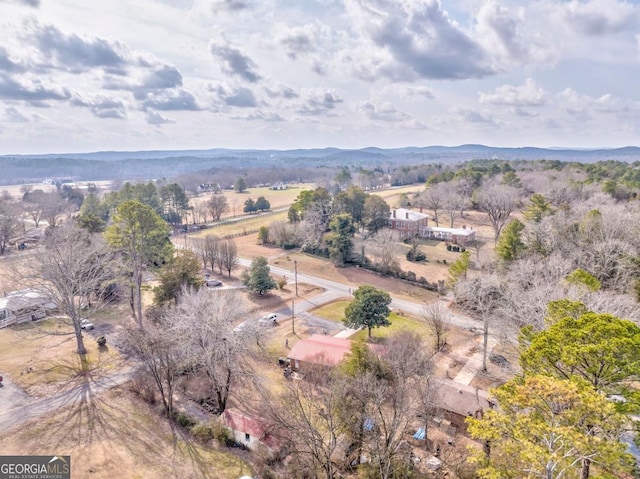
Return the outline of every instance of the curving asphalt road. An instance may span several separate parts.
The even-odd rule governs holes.
[[[73,404],[80,399],[85,399],[127,382],[133,375],[133,370],[127,370],[103,377],[92,377],[89,373],[84,383],[50,398],[42,399],[35,399],[27,394],[5,377],[4,382],[4,387],[0,388],[0,431],[12,428],[31,419],[39,417],[57,409]],[[310,298],[299,298],[294,301],[295,314],[306,312],[314,308],[341,298],[349,297],[354,286],[314,276],[298,271],[297,277],[298,282],[316,285],[322,287],[325,291]],[[425,304],[393,298],[390,308],[418,315],[422,313]],[[450,313],[447,320],[453,325],[463,328],[472,329],[481,327],[481,323],[465,316]],[[276,276],[284,276],[289,281],[295,281],[295,275],[294,271],[274,266],[270,266],[272,274]],[[288,306],[275,311],[286,317],[291,317],[291,307]],[[249,267],[251,263],[250,259],[240,258],[238,263],[243,266]]]

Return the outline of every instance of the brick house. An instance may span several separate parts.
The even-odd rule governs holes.
[[[420,235],[422,230],[428,227],[428,215],[423,213],[410,210],[404,208],[392,209],[388,222],[388,226],[391,230],[398,231],[400,238]]]

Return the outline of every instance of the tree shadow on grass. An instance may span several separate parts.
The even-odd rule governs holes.
[[[56,451],[85,450],[88,456],[78,459],[87,467],[91,466],[93,456],[107,458],[109,464],[119,463],[126,464],[134,462],[142,467],[158,472],[159,476],[178,477],[194,477],[206,479],[220,478],[219,466],[240,471],[249,469],[240,459],[230,455],[215,454],[206,450],[187,433],[175,425],[169,425],[168,420],[143,402],[133,399],[125,384],[106,392],[116,381],[112,378],[87,374],[82,376],[82,383],[68,391],[57,401],[50,400],[52,412],[40,418],[34,425],[27,428],[39,450],[47,447]],[[185,462],[190,465],[185,471]]]

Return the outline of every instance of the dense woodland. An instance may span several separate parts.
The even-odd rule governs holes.
[[[246,314],[245,292],[223,290],[218,297],[204,292],[200,272],[202,263],[230,275],[238,263],[234,240],[208,235],[190,250],[175,251],[169,236],[187,224],[217,221],[230,211],[222,190],[279,181],[316,180],[317,189],[302,192],[288,210],[288,220],[261,229],[257,240],[284,249],[299,248],[342,267],[360,265],[410,281],[421,282],[399,268],[395,237],[385,228],[391,207],[370,191],[383,185],[422,184],[420,193],[403,197],[398,206],[426,209],[436,224],[447,226],[472,211],[482,213],[493,234],[476,240],[450,268],[446,291],[458,309],[483,322],[485,367],[489,336],[518,345],[521,373],[494,392],[497,407],[469,421],[469,432],[476,441],[475,449],[439,454],[449,474],[459,477],[507,478],[542,477],[549,478],[634,477],[634,462],[620,441],[624,432],[636,430],[630,415],[638,413],[640,368],[640,164],[611,161],[581,163],[552,160],[477,160],[454,164],[436,163],[390,167],[341,166],[318,169],[214,169],[198,175],[183,175],[168,180],[121,184],[111,192],[60,187],[52,194],[27,186],[18,200],[4,195],[0,202],[0,255],[29,229],[47,223],[43,244],[47,254],[33,256],[30,271],[72,320],[79,354],[84,354],[79,310],[87,304],[97,308],[113,298],[114,285],[129,306],[134,323],[128,339],[169,420],[189,423],[175,414],[174,391],[187,380],[199,385],[197,397],[219,416],[239,389],[261,398],[258,413],[268,421],[282,448],[274,458],[255,460],[261,477],[342,477],[399,478],[421,477],[401,439],[415,417],[423,418],[427,429],[436,409],[433,355],[442,346],[439,335],[447,319],[434,309],[427,316],[436,337],[435,345],[410,332],[389,338],[382,353],[375,355],[365,342],[355,344],[348,360],[335,370],[310,371],[304,381],[287,382],[277,392],[255,373],[254,363],[266,360],[259,328],[233,335],[233,325]],[[359,290],[345,317],[349,324],[384,328],[388,312],[367,310],[385,297],[366,289]],[[266,261],[256,260],[243,278],[249,290],[262,295],[277,286],[269,279]],[[140,294],[149,270],[159,279],[154,307],[144,310]],[[205,210],[196,211],[189,198],[203,182],[220,185],[222,192],[208,192]],[[413,238],[414,255],[421,239]],[[225,433],[210,431],[219,440]]]

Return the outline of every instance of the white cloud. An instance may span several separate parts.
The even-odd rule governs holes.
[[[438,0],[430,0],[398,2],[391,0],[354,0],[347,3],[347,10],[354,19],[360,33],[376,46],[390,55],[390,60],[378,65],[368,65],[375,75],[412,80],[416,78],[450,79],[480,78],[494,73],[485,52],[481,45],[448,16]]]
[[[22,114],[19,110],[14,107],[6,107],[4,114],[4,118],[0,119],[0,121],[4,122],[17,123],[24,123],[29,122],[29,118]]]
[[[479,97],[479,102],[496,105],[508,105],[516,107],[535,107],[545,105],[547,98],[547,94],[532,78],[528,78],[522,86],[503,85],[497,88],[491,93],[481,93]]]
[[[573,0],[560,6],[560,13],[567,26],[580,33],[597,36],[619,33],[626,30],[636,32],[640,25],[640,6],[625,1],[613,0],[599,0],[581,1]]]
[[[335,91],[328,89],[307,89],[302,92],[301,102],[297,110],[298,113],[305,116],[320,116],[324,115],[331,116],[336,114],[335,108],[344,101]]]
[[[154,125],[161,125],[167,123],[173,123],[173,120],[165,117],[158,113],[151,110],[148,110],[145,114],[145,118],[147,123]]]
[[[259,81],[262,77],[256,72],[257,67],[254,61],[239,48],[232,46],[224,38],[216,41],[212,41],[210,45],[210,51],[216,61],[218,61],[223,72],[231,76],[236,76],[248,82],[254,83]]]
[[[510,65],[537,64],[555,61],[558,54],[556,47],[550,36],[540,34],[538,28],[532,31],[531,25],[541,20],[535,17],[535,12],[529,11],[524,8],[511,9],[495,0],[488,0],[482,4],[476,16],[476,30],[479,41],[487,52],[495,69],[500,70],[508,69]]]
[[[359,107],[359,109],[364,112],[369,119],[374,121],[395,122],[400,122],[405,120],[409,120],[411,116],[404,112],[399,110],[390,103],[374,104],[368,101],[365,101]]]
[[[126,147],[207,145],[213,129],[230,145],[293,147],[324,144],[348,146],[483,142],[496,144],[535,141],[551,144],[637,143],[640,133],[636,79],[640,77],[640,6],[637,0],[467,0],[460,2],[429,0],[314,0],[306,2],[282,2],[274,0],[152,0],[79,3],[74,1],[3,0],[0,26],[0,117],[3,121],[0,136],[0,154],[68,144],[67,149],[122,149]],[[34,121],[45,110],[37,128],[23,129],[20,118]],[[254,134],[248,136],[237,119],[249,121]]]

